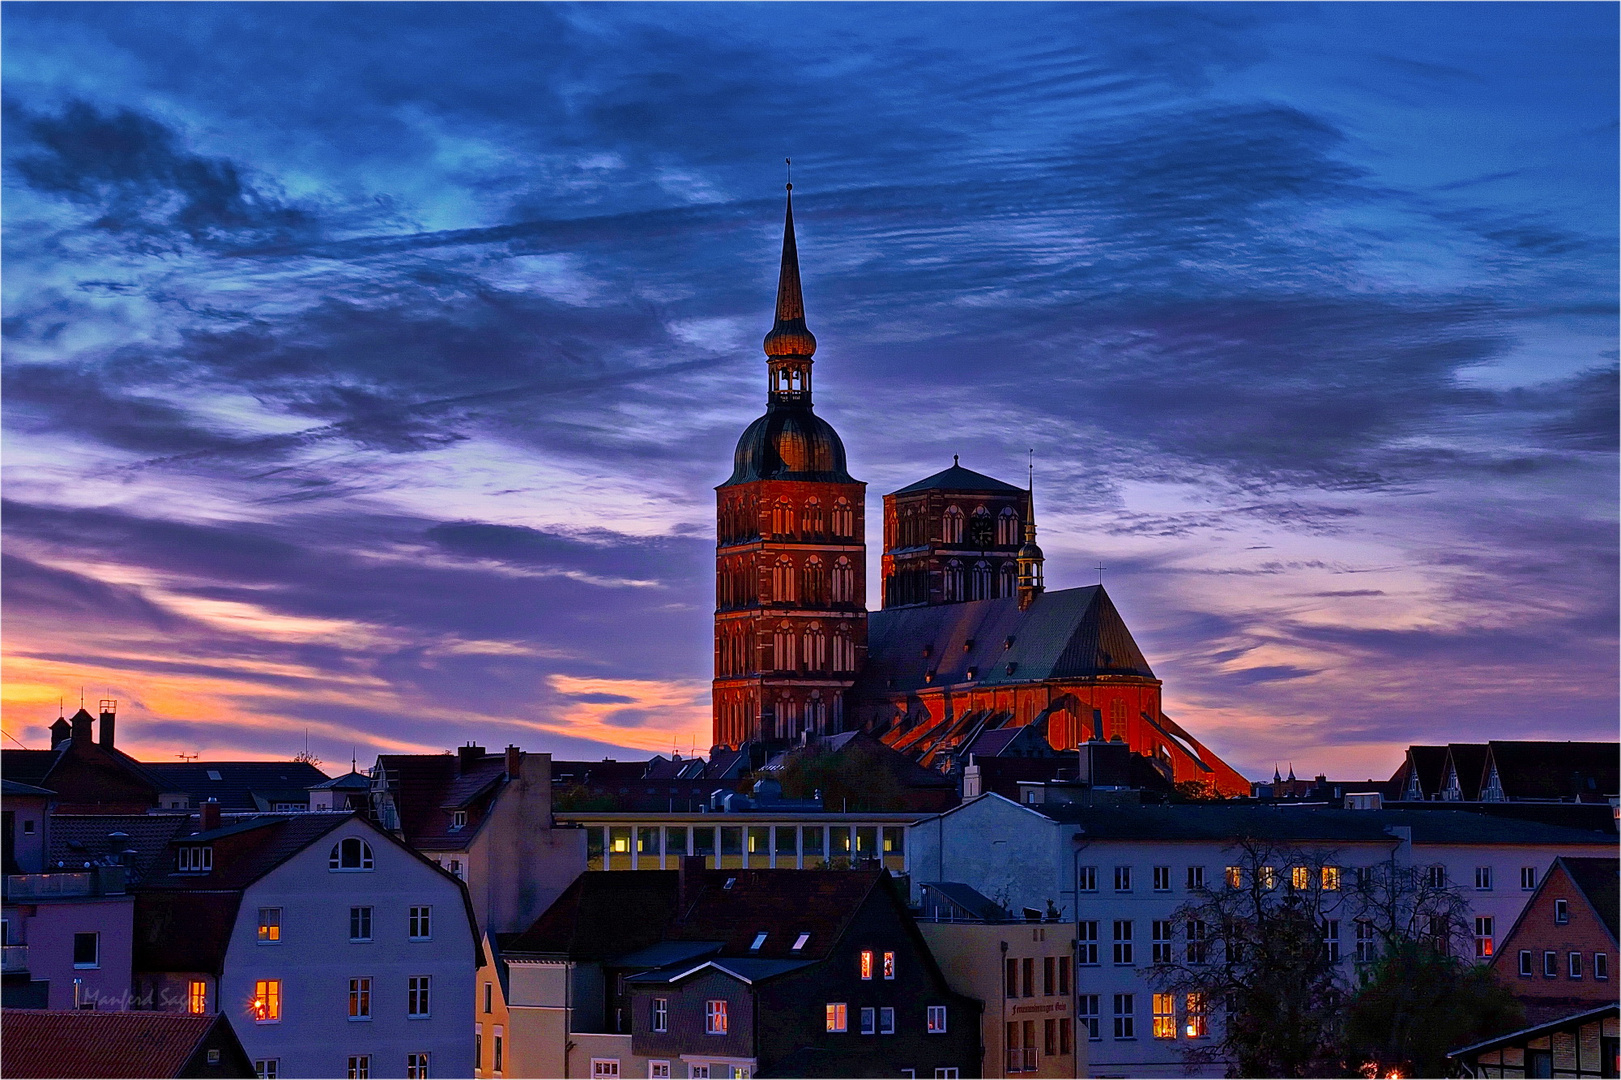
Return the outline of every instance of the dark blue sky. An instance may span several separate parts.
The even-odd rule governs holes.
[[[950,462],[1017,480],[1032,446],[1049,586],[1090,584],[1097,564],[1166,689],[1167,710],[1240,767],[1388,775],[1407,742],[1496,737],[1613,737],[1617,723],[1617,21],[1615,4],[1038,5],[5,4],[5,701],[8,734],[38,746],[60,694],[119,697],[136,752],[287,756],[308,738],[321,756],[508,741],[573,757],[707,740],[714,486],[739,432],[761,410],[785,156],[792,156],[809,323],[819,339],[818,408],[843,434],[877,534],[879,496]]]

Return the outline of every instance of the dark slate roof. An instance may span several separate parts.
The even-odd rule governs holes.
[[[1409,777],[1412,770],[1417,770],[1421,794],[1428,798],[1435,798],[1443,781],[1447,752],[1447,746],[1412,745],[1408,749],[1407,766]],[[1403,782],[1408,781],[1408,776],[1403,776]]]
[[[117,815],[53,815],[50,824],[50,847],[47,857],[48,865],[55,868],[59,861],[69,868],[81,866],[86,862],[105,864],[116,862],[123,851],[132,850],[136,853],[126,864],[130,884],[138,883],[156,870],[166,874],[173,865],[169,845],[178,835],[195,831],[195,818],[182,814],[121,814]],[[124,833],[126,838],[113,840],[112,833]]]
[[[882,869],[839,871],[813,870],[736,870],[704,870],[702,887],[669,934],[675,940],[723,940],[722,956],[788,960],[820,959],[826,956],[853,916],[886,875]],[[810,935],[805,948],[795,953],[792,944],[802,932]],[[760,932],[768,933],[762,949],[749,948]]]
[[[976,918],[989,922],[999,922],[1009,918],[1010,914],[1004,907],[962,882],[929,882],[921,884],[922,888],[938,894]]]
[[[327,775],[306,762],[284,761],[195,761],[182,763],[141,763],[143,767],[164,791],[186,792],[195,806],[210,798],[216,799],[224,811],[269,810],[271,802],[307,802],[309,788],[328,780]],[[218,773],[220,780],[211,779],[210,772]],[[265,800],[265,805],[254,798],[255,793]]]
[[[689,962],[719,952],[725,942],[693,941],[663,941],[617,958],[614,966],[649,968],[661,968],[669,965]]]
[[[342,775],[311,786],[310,790],[346,790],[365,791],[370,789],[372,781],[370,777],[354,770]]]
[[[900,495],[932,490],[1024,495],[1026,490],[955,464],[951,467],[895,491],[891,495]]]
[[[196,817],[188,818],[191,828],[182,830],[171,841],[171,846],[206,841],[214,844],[214,868],[206,873],[181,873],[173,869],[160,867],[142,881],[146,888],[207,889],[241,889],[257,880],[287,860],[350,820],[353,815],[346,812],[301,812],[292,814],[256,816],[243,820],[223,821],[221,828],[204,833],[196,831]]]
[[[403,833],[408,843],[422,850],[462,850],[483,823],[480,806],[495,796],[505,779],[505,753],[484,753],[480,754],[382,755],[378,758],[395,803]],[[456,810],[470,810],[468,824],[455,829],[452,814]]]
[[[664,939],[664,931],[677,912],[677,871],[588,871],[581,874],[525,932],[501,939],[504,955],[541,954],[566,955],[577,961],[603,961],[654,945]]]
[[[52,790],[9,778],[0,778],[0,795],[17,796],[48,796],[56,794]]]
[[[0,750],[0,768],[9,779],[29,784],[40,784],[61,755],[63,749],[59,748],[48,750],[26,749],[10,749]]]
[[[1621,788],[1621,743],[1607,742],[1492,741],[1488,745],[1505,797],[1512,799],[1569,799],[1586,797],[1595,800],[1618,793]]]
[[[733,473],[719,488],[767,479],[848,484],[860,483],[848,474],[844,445],[832,425],[814,413],[810,404],[772,401],[768,406],[767,412],[748,426],[740,437],[735,450]]]
[[[1478,801],[1488,748],[1487,744],[1454,743],[1447,746],[1449,762],[1457,778],[1463,800]]]
[[[1614,858],[1587,858],[1561,857],[1559,861],[1607,927],[1612,939],[1621,940],[1621,933],[1618,929],[1618,919],[1621,915],[1621,860]]]
[[[870,698],[892,693],[968,682],[968,668],[975,668],[973,683],[992,686],[1101,675],[1126,675],[1153,678],[1153,673],[1102,585],[1043,593],[1022,613],[1015,597],[947,604],[886,609],[869,614],[868,661],[856,684],[856,695]],[[931,683],[924,678],[930,671],[936,673]]]
[[[137,890],[135,896],[133,938],[133,968],[138,972],[221,972],[241,900],[240,891],[200,892]]]
[[[801,961],[739,957],[723,957],[687,964],[681,964],[632,976],[626,980],[632,983],[671,984],[707,969],[715,969],[751,984],[759,982],[806,967],[814,961]]]
[[[0,1068],[8,1078],[65,1078],[178,1077],[218,1024],[228,1023],[222,1014],[202,1015],[146,1011],[29,1010],[7,1008],[0,1016],[3,1021],[3,1063]],[[233,1075],[216,1067],[213,1075]]]
[[[1527,1027],[1449,1052],[1446,1056],[1454,1058],[1474,1057],[1501,1047],[1521,1046],[1538,1036],[1547,1036],[1559,1031],[1572,1031],[1592,1022],[1621,1013],[1621,1007],[1614,1003],[1610,1003],[1586,1009],[1566,1009],[1563,1015],[1550,1018]]]
[[[1523,820],[1501,818],[1450,809],[1352,810],[1303,804],[1241,805],[1202,804],[1093,808],[1072,805],[1026,807],[1057,822],[1080,826],[1089,838],[1115,840],[1178,840],[1225,842],[1242,837],[1289,842],[1391,842],[1387,827],[1410,827],[1415,843],[1496,844],[1613,844],[1611,838],[1594,832]]]

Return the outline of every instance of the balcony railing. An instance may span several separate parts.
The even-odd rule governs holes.
[[[121,895],[125,893],[125,867],[95,867],[84,871],[10,875],[5,878],[4,896],[7,901],[20,902],[103,895]]]
[[[1029,1047],[1025,1048],[1012,1048],[1007,1050],[1007,1073],[1011,1075],[1017,1073],[1034,1073],[1037,1069],[1038,1057],[1036,1048]]]
[[[6,945],[0,948],[0,969],[7,973],[28,971],[28,945]]]

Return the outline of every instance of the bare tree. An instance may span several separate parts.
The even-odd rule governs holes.
[[[1339,1049],[1342,1011],[1348,991],[1335,947],[1329,945],[1329,915],[1341,905],[1340,872],[1332,852],[1310,851],[1265,840],[1241,839],[1229,848],[1231,861],[1220,880],[1211,882],[1175,911],[1168,936],[1161,927],[1150,978],[1172,1001],[1156,1001],[1156,1025],[1180,1011],[1193,1044],[1184,1054],[1188,1068],[1227,1061],[1230,1075],[1272,1077],[1340,1075],[1345,1067]]]

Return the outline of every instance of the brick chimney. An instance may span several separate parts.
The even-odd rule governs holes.
[[[514,780],[518,778],[520,773],[521,753],[520,749],[514,745],[508,745],[505,750],[505,775],[508,780]]]
[[[217,799],[211,797],[201,805],[200,810],[199,832],[208,832],[219,828],[221,823],[220,806]]]
[[[76,745],[82,747],[88,745],[93,742],[93,729],[94,720],[86,710],[82,708],[71,718],[72,732],[72,737]]]
[[[101,746],[107,749],[113,749],[115,741],[116,709],[118,702],[114,699],[101,699],[99,706],[99,725],[100,729],[99,742]]]
[[[458,775],[464,775],[470,767],[485,755],[485,748],[474,743],[469,743],[458,748],[457,752],[458,762],[457,767]]]

